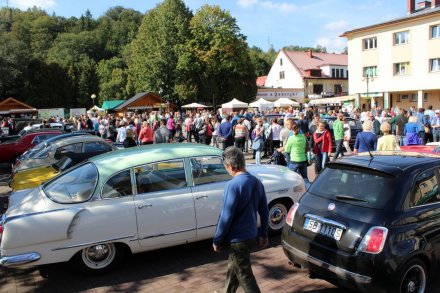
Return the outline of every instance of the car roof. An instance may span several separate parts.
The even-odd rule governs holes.
[[[102,138],[97,136],[91,135],[77,135],[75,136],[68,136],[58,140],[54,141],[53,140],[50,144],[58,147],[64,145],[80,142],[88,142],[92,141],[107,142]]]
[[[189,143],[170,143],[166,144],[158,144],[139,146],[128,148],[115,150],[115,151],[106,153],[90,158],[89,161],[94,163],[99,168],[118,170],[122,170],[130,167],[154,162],[194,156],[217,156],[221,155],[223,151],[221,149],[201,144]]]
[[[82,131],[77,131],[79,132],[64,133],[50,138],[46,140],[45,141],[46,144],[51,144],[57,141],[67,138],[75,136],[91,135],[92,134]]]
[[[438,162],[440,155],[423,154],[414,152],[390,151],[375,151],[370,154],[367,152],[361,153],[358,155],[342,157],[335,161],[329,162],[330,165],[335,165],[340,164],[349,165],[372,169],[378,171],[394,175],[398,175],[410,169],[415,169],[421,166],[425,166],[430,163]]]

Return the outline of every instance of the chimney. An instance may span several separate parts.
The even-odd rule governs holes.
[[[415,0],[407,0],[407,14],[410,14],[414,12],[415,10]]]
[[[429,1],[420,1],[422,2],[418,2],[418,10],[421,10],[427,8],[431,6],[431,2]]]
[[[309,58],[313,58],[312,50],[310,49],[307,51],[308,55]]]
[[[440,6],[440,0],[432,0],[431,3],[431,8],[436,8],[434,7]]]

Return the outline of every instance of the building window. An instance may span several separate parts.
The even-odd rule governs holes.
[[[364,50],[375,49],[377,48],[377,39],[376,37],[373,37],[369,38],[363,39],[363,48]]]
[[[323,84],[313,84],[313,94],[322,94],[323,90]]]
[[[335,78],[336,76],[336,69],[333,68],[332,71],[332,78]]]
[[[377,66],[369,66],[367,67],[363,67],[363,77],[377,77],[378,75],[378,73]]]
[[[280,66],[284,65],[283,64],[283,60],[284,59],[280,58]]]
[[[280,71],[279,73],[279,77],[280,79],[284,79],[285,78],[285,74],[284,71]]]
[[[394,45],[405,44],[405,43],[409,43],[409,31],[404,31],[402,32],[398,32],[394,34]]]
[[[440,38],[440,25],[433,25],[435,26],[431,26],[431,37],[432,39],[439,38]]]
[[[403,75],[410,74],[410,63],[408,62],[403,62],[401,63],[395,63],[394,66],[394,74],[397,75]]]
[[[440,71],[440,58],[433,58],[435,59],[430,59],[430,72],[435,72]]]
[[[344,78],[344,69],[339,69],[340,74],[340,78]]]

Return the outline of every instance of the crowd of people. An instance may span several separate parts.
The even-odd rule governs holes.
[[[160,113],[156,111],[126,114],[122,118],[111,113],[100,117],[96,114],[83,115],[69,119],[54,117],[44,122],[43,127],[50,127],[50,122],[56,122],[69,126],[74,131],[92,131],[103,138],[122,144],[127,147],[157,143],[190,142],[205,144],[224,149],[234,145],[245,153],[251,152],[256,164],[260,164],[262,159],[276,153],[283,153],[288,166],[307,179],[307,167],[310,163],[310,158],[314,156],[315,172],[319,173],[329,160],[335,147],[333,158],[347,154],[378,150],[397,150],[403,145],[425,144],[432,141],[440,142],[440,110],[433,110],[431,105],[426,110],[411,108],[407,110],[402,108],[386,109],[376,108],[372,111],[363,111],[356,109],[350,111],[346,109],[326,111],[317,107],[307,107],[301,111],[293,108],[273,110],[261,113],[257,110],[224,114],[205,109],[195,111]],[[363,131],[356,135],[353,151],[350,146],[351,134],[350,124],[346,122],[348,117],[361,120]],[[14,131],[15,124],[13,118],[3,120],[2,127],[10,127],[10,134]],[[328,124],[320,119],[325,116],[335,116],[331,131]]]

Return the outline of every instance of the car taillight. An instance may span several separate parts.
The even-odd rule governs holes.
[[[290,226],[292,227],[293,226],[293,222],[295,214],[299,206],[298,202],[297,204],[296,202],[290,209],[287,215],[286,219],[286,223]]]
[[[376,226],[370,228],[367,233],[363,238],[358,248],[358,250],[364,252],[373,254],[377,254],[381,252],[383,249],[386,239],[388,233],[388,229],[384,227],[380,227]]]

